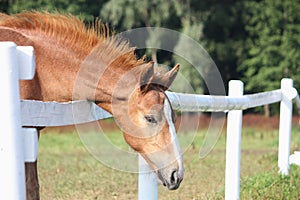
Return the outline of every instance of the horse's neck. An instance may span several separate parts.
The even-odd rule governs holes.
[[[98,50],[98,54],[93,56],[94,52],[89,53],[84,59],[73,63],[73,66],[67,66],[71,63],[67,63],[66,67],[60,67],[56,72],[59,77],[59,73],[68,74],[67,78],[64,83],[61,82],[56,85],[63,85],[68,87],[60,89],[59,94],[72,100],[88,100],[96,102],[100,106],[112,114],[112,103],[120,105],[127,101],[137,82],[137,71],[125,69],[120,66],[113,65],[114,59],[109,60],[105,60],[106,52],[104,51],[100,53]],[[55,56],[61,59],[65,59],[63,51],[60,55]],[[69,57],[76,57],[76,53],[73,52],[74,55]],[[48,91],[49,87],[43,90]],[[47,74],[43,75],[47,77]]]
[[[26,99],[31,99],[47,101],[56,101],[61,102],[81,99],[95,101],[102,107],[111,113],[111,104],[113,100],[112,95],[116,97],[117,101],[126,101],[130,91],[130,87],[136,82],[135,75],[128,78],[129,82],[123,79],[119,85],[120,79],[129,69],[123,68],[122,64],[116,65],[111,64],[120,57],[123,52],[111,54],[112,51],[104,44],[95,49],[82,49],[79,47],[69,46],[65,44],[61,44],[42,35],[26,35],[27,38],[20,37],[23,35],[17,33],[11,34],[7,30],[0,28],[0,40],[13,41],[18,45],[29,45],[34,46],[36,57],[36,74],[33,80],[27,81],[21,81],[20,87],[21,89],[21,98]],[[123,61],[118,63],[126,63],[126,60]],[[122,91],[119,89],[121,84]],[[11,37],[13,35],[18,37]]]
[[[72,100],[72,94],[73,86],[77,71],[79,71],[80,63],[84,56],[84,54],[80,54],[76,51],[65,48],[54,42],[41,38],[32,38],[34,45],[35,52],[36,56],[36,73],[35,78],[31,81],[21,81],[21,97],[28,99],[39,99],[45,101],[56,101],[60,102]],[[34,93],[41,97],[33,96],[31,93],[33,89],[39,91]],[[27,89],[31,88],[30,93]]]
[[[132,75],[129,79],[126,72],[120,68],[110,65],[106,65],[96,60],[93,62],[89,62],[92,64],[87,64],[86,65],[84,61],[80,69],[77,74],[76,80],[74,83],[74,88],[73,92],[75,99],[87,99],[95,102],[100,106],[112,114],[112,104],[121,104],[128,101],[128,99],[134,88],[136,84],[136,76]]]
[[[112,56],[111,51],[105,44],[101,44],[91,51],[88,55],[82,62],[78,71],[76,75],[76,79],[74,82],[73,94],[75,99],[86,99],[97,102],[99,106],[112,113],[112,102],[117,104],[126,102],[137,82],[136,76],[138,72],[132,68],[128,68],[124,67],[124,63],[116,62],[123,55],[117,53]]]

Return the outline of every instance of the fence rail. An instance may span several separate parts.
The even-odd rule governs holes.
[[[4,170],[0,170],[0,199],[25,199],[25,182],[24,165],[21,163],[35,161],[37,153],[37,135],[34,129],[27,129],[22,131],[21,126],[58,126],[84,123],[106,118],[111,117],[111,115],[91,102],[83,101],[78,101],[62,103],[21,100],[20,102],[18,84],[19,78],[28,79],[32,79],[34,72],[34,56],[32,47],[26,48],[18,47],[14,44],[9,42],[0,43],[0,58],[1,70],[0,77],[1,83],[7,80],[6,84],[0,84],[0,90],[6,92],[8,98],[1,98],[0,104],[1,108],[0,118],[9,123],[2,123],[0,127],[0,163]],[[231,81],[229,85],[229,96],[219,96],[187,94],[167,92],[169,98],[174,109],[184,112],[228,112],[227,129],[226,165],[225,186],[225,199],[239,199],[240,177],[240,148],[242,129],[242,110],[277,102],[281,102],[280,115],[279,141],[278,164],[280,173],[284,174],[288,174],[289,169],[292,105],[292,100],[295,99],[296,105],[300,110],[300,99],[291,79],[283,79],[281,83],[281,89],[268,92],[247,95],[243,95],[243,83],[239,81]],[[157,199],[157,181],[154,174],[145,174],[139,173],[139,188],[145,188],[144,182],[148,180],[147,188],[151,187],[154,191],[144,193],[143,190],[139,191],[139,199]],[[300,153],[295,153],[292,158],[295,160],[299,160]],[[139,163],[141,168],[146,167],[144,161],[140,159]],[[26,132],[24,143],[19,139],[23,137],[24,132]],[[26,153],[23,155],[23,145]],[[6,131],[12,130],[10,134]],[[7,135],[12,135],[8,139]],[[4,114],[3,110],[8,111]],[[75,111],[76,117],[73,116]]]
[[[247,95],[239,97],[224,96],[204,95],[186,94],[170,92],[166,92],[171,102],[174,109],[179,110],[185,112],[219,112],[224,111],[222,112],[227,112],[231,110],[244,110],[255,107],[267,104],[270,104],[281,101],[282,93],[280,89],[273,91]]]
[[[62,103],[54,102],[47,102],[31,100],[21,100],[21,104],[22,126],[59,126],[84,123],[112,117],[110,114],[92,102],[84,101],[80,100],[76,101]],[[166,92],[167,95],[172,105],[173,109],[183,112],[228,112],[232,110],[244,110],[273,103],[280,102],[283,94],[281,89],[271,91],[245,95],[240,97],[205,95],[188,94],[171,92]],[[295,98],[297,107],[300,109],[300,99],[295,88],[291,88],[288,96],[289,100]],[[81,115],[74,118],[74,110],[81,110]]]

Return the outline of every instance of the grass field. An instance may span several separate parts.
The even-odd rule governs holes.
[[[107,167],[93,157],[85,148],[81,142],[77,133],[73,132],[62,134],[58,134],[54,132],[45,134],[41,134],[39,149],[39,158],[38,162],[41,194],[41,199],[45,200],[60,199],[72,199],[76,200],[95,199],[137,199],[137,174],[118,171]],[[277,160],[278,131],[259,131],[247,128],[243,130],[241,169],[241,199],[300,199],[300,167],[295,166],[291,166],[290,175],[286,177],[278,175]],[[215,147],[211,153],[203,159],[199,159],[199,152],[205,132],[199,132],[193,140],[190,146],[184,144],[193,137],[186,133],[179,133],[179,137],[180,143],[187,147],[183,156],[185,165],[185,178],[180,188],[175,191],[170,191],[159,185],[159,199],[163,200],[188,199],[224,199],[224,193],[225,149],[225,133],[222,134]],[[120,132],[115,131],[107,134],[113,143],[126,149],[127,147]],[[300,127],[294,127],[292,137],[292,152],[295,150],[300,150]]]

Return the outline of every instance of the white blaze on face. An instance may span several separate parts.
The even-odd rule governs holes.
[[[177,138],[175,126],[172,119],[172,111],[171,106],[167,98],[166,98],[164,102],[164,114],[168,124],[169,128],[169,132],[171,136],[171,144],[169,145],[172,145],[174,149],[174,154],[175,152],[176,159],[180,168],[180,173],[183,173],[183,165],[181,153],[180,146]]]

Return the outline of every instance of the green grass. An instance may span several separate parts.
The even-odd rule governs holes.
[[[41,199],[108,199],[137,199],[137,174],[118,171],[105,166],[91,155],[84,147],[77,133],[56,134],[55,132],[41,135],[39,146],[39,158],[38,162],[41,193]],[[278,131],[259,132],[251,129],[245,129],[243,133],[242,140],[241,177],[241,199],[300,199],[300,168],[295,166],[291,166],[290,175],[285,177],[278,175],[277,160]],[[187,134],[179,133],[179,140],[185,152],[183,156],[185,165],[185,178],[180,188],[175,191],[170,191],[159,185],[159,199],[165,200],[182,199],[224,199],[225,147],[226,140],[223,132],[211,153],[203,159],[199,159],[199,152],[205,133],[200,131],[195,137],[191,134]],[[120,146],[121,149],[128,150],[128,147],[124,141],[120,132],[113,132],[106,135],[114,145]],[[293,131],[292,144],[292,152],[295,150],[300,150],[300,137],[299,133],[300,129],[296,127]],[[124,165],[121,161],[119,164]]]
[[[281,176],[277,175],[277,170],[275,169],[271,170],[270,172],[260,173],[252,177],[245,178],[241,183],[241,199],[281,199],[300,199],[300,194],[299,190],[300,186],[300,178],[299,167],[292,165],[291,167],[289,176]]]

